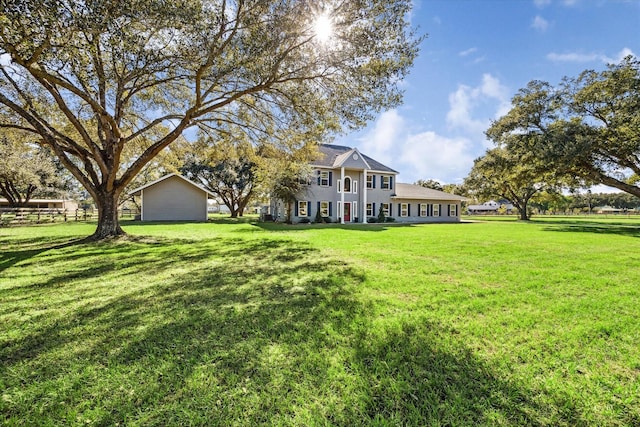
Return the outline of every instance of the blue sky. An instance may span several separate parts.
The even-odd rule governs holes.
[[[475,158],[480,157],[492,144],[483,135],[492,120],[507,112],[514,94],[532,80],[543,80],[555,85],[565,76],[576,76],[585,69],[604,70],[607,63],[616,62],[628,54],[640,55],[640,0],[415,0],[411,20],[413,25],[428,36],[421,45],[421,51],[408,78],[402,82],[405,93],[404,104],[397,108],[383,113],[364,130],[338,138],[335,143],[351,146],[400,172],[400,181],[412,183],[420,179],[435,179],[443,183],[461,183],[468,173]]]

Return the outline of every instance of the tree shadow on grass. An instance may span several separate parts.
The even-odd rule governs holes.
[[[59,238],[32,238],[26,239],[30,249],[11,250],[11,249],[0,251],[0,273],[6,269],[11,267],[18,263],[32,258],[45,252],[63,249],[84,243],[87,238],[76,238],[70,239],[67,237],[61,237]],[[11,247],[20,247],[24,248],[26,244],[20,244],[19,240],[18,242],[12,242]]]
[[[537,223],[546,226],[542,229],[545,231],[583,233],[608,234],[612,234],[630,237],[640,237],[640,226],[621,223],[608,223],[596,222],[574,221],[555,221],[551,223],[543,221],[538,221]]]
[[[418,318],[383,324],[357,290],[367,280],[364,271],[337,260],[325,258],[308,244],[284,239],[209,239],[190,244],[177,240],[116,245],[90,245],[86,251],[62,250],[59,259],[42,259],[45,268],[74,255],[73,264],[97,264],[111,257],[111,266],[98,274],[116,274],[136,268],[147,270],[146,283],[131,283],[123,275],[117,289],[98,288],[87,302],[82,300],[88,281],[100,276],[67,277],[70,273],[62,269],[35,288],[22,289],[48,299],[48,315],[25,321],[13,319],[0,347],[1,381],[5,388],[0,408],[4,422],[19,424],[262,425],[561,425],[580,424],[579,410],[540,406],[531,396],[531,392],[496,375],[489,364],[476,356],[445,326]],[[67,283],[64,297],[78,300],[70,310],[53,285]],[[11,303],[4,301],[2,312],[11,312]]]

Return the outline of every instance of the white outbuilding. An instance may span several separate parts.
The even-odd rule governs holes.
[[[208,200],[209,196],[214,197],[214,194],[200,185],[176,173],[172,173],[132,191],[128,194],[141,198],[141,221],[199,221],[203,222],[207,220]]]

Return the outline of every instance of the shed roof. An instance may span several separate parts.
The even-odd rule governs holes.
[[[137,188],[133,190],[128,193],[129,195],[133,195],[135,196],[140,194],[143,190],[147,188],[155,185],[159,183],[172,177],[176,177],[201,190],[213,197],[216,195],[210,191],[202,186],[190,180],[179,174],[175,173],[171,173],[164,176],[152,182]]]
[[[439,200],[456,201],[465,201],[468,200],[464,197],[429,188],[423,187],[419,185],[402,183],[396,183],[395,188],[395,192],[392,198],[397,199]]]

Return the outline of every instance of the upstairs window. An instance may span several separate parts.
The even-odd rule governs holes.
[[[374,185],[374,176],[372,175],[367,175],[366,182],[366,188],[369,189],[375,188]]]
[[[350,193],[352,189],[351,182],[351,178],[349,177],[345,177],[344,180],[344,192],[346,193]]]
[[[329,172],[327,171],[321,171],[320,174],[319,185],[324,187],[328,187],[329,185]]]
[[[390,176],[381,176],[381,188],[387,190],[392,189],[392,177]]]

